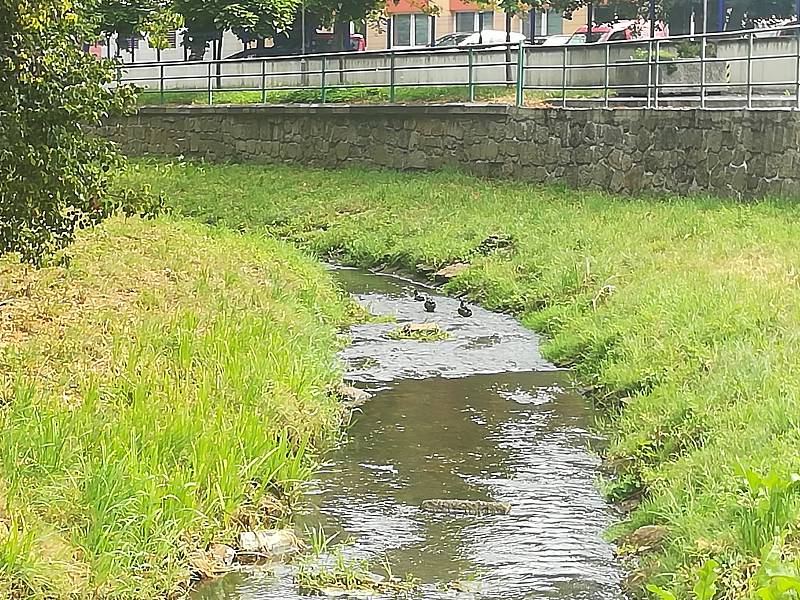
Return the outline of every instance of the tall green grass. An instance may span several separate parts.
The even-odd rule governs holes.
[[[212,540],[227,541],[240,528],[274,524],[313,469],[317,450],[337,434],[342,412],[330,392],[341,377],[333,355],[337,346],[336,327],[351,319],[352,306],[316,262],[280,242],[168,219],[150,221],[115,219],[81,237],[70,250],[70,265],[31,272],[9,260],[0,262],[0,299],[9,300],[2,308],[0,352],[0,598],[156,598],[182,591],[188,578],[188,555]]]
[[[596,193],[483,180],[452,174],[416,175],[361,171],[338,172],[282,167],[140,164],[128,172],[130,182],[146,181],[165,192],[175,209],[204,221],[286,237],[322,256],[368,267],[381,265],[415,271],[467,260],[471,268],[446,286],[449,292],[466,293],[490,309],[512,310],[528,325],[546,334],[544,353],[559,364],[571,366],[609,416],[607,460],[619,473],[607,486],[616,500],[641,492],[644,501],[616,533],[622,534],[644,524],[664,524],[669,532],[662,546],[637,558],[639,581],[661,586],[682,598],[694,598],[692,589],[709,558],[719,563],[716,598],[746,598],[759,586],[757,574],[763,559],[762,543],[778,540],[778,556],[790,562],[798,556],[797,532],[798,500],[789,474],[800,470],[800,391],[800,264],[796,247],[800,234],[800,210],[792,203],[739,204],[707,198],[658,200],[616,198]],[[513,241],[509,249],[482,252],[481,241],[498,234]]]

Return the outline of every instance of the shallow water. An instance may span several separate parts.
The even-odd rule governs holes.
[[[586,402],[569,388],[568,374],[551,366],[538,355],[538,338],[512,318],[473,307],[473,317],[464,319],[457,314],[458,301],[434,295],[438,310],[430,315],[411,297],[415,284],[394,277],[374,275],[353,270],[337,271],[345,286],[375,314],[396,316],[398,323],[435,321],[452,336],[441,342],[393,341],[384,337],[397,323],[361,325],[351,330],[353,342],[342,354],[351,380],[376,394],[356,415],[345,444],[328,454],[326,464],[308,490],[310,511],[298,520],[299,527],[323,525],[327,533],[353,538],[342,550],[347,557],[387,559],[396,575],[411,574],[423,581],[416,598],[549,599],[587,600],[623,598],[619,588],[621,574],[610,547],[600,536],[614,515],[593,486],[599,461],[588,448],[597,441],[587,430],[593,417]],[[198,591],[197,600],[299,598],[288,568],[273,576],[234,574]],[[510,515],[480,516],[436,514],[419,510],[421,501],[431,498],[504,501],[512,504]],[[445,589],[454,581],[470,593]]]

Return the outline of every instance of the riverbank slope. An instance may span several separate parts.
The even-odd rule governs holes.
[[[0,598],[165,598],[184,591],[193,554],[211,542],[232,542],[237,531],[281,523],[300,484],[313,474],[316,451],[338,435],[343,416],[341,404],[332,394],[342,379],[333,354],[339,346],[337,327],[351,322],[358,310],[317,262],[282,242],[168,218],[149,220],[115,218],[81,236],[68,250],[68,265],[33,271],[8,259],[0,261],[0,562]]]
[[[800,362],[795,354],[800,330],[800,273],[795,243],[800,236],[799,210],[790,204],[742,204],[706,199],[664,201],[630,199],[504,182],[489,182],[453,174],[419,175],[357,171],[336,172],[287,167],[227,166],[139,163],[129,171],[129,181],[151,183],[176,209],[199,220],[286,237],[321,256],[365,267],[384,266],[424,273],[461,261],[470,265],[446,286],[450,293],[464,293],[488,308],[514,311],[527,325],[548,335],[544,351],[554,362],[571,367],[611,417],[606,429],[611,439],[605,462],[615,473],[608,487],[610,498],[638,505],[618,535],[645,525],[657,525],[648,541],[621,537],[621,550],[635,552],[639,585],[648,580],[687,598],[707,559],[719,562],[717,586],[724,598],[744,598],[770,580],[765,565],[780,555],[763,553],[775,542],[788,569],[797,555],[792,537],[798,504],[790,474],[799,470]]]

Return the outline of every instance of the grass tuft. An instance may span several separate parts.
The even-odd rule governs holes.
[[[409,323],[394,329],[387,333],[387,337],[394,340],[437,341],[445,340],[450,338],[449,333],[441,329],[438,324],[434,323],[418,324],[411,324]]]

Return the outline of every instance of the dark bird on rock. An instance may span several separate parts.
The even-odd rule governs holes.
[[[458,314],[462,316],[463,317],[471,317],[472,315],[472,310],[468,307],[466,305],[465,301],[463,300],[462,299],[460,305],[458,309]]]
[[[436,303],[429,297],[425,300],[424,307],[427,312],[434,312],[436,307]]]
[[[423,301],[425,300],[425,296],[421,294],[419,290],[415,288],[414,293],[414,297],[413,297],[415,301]]]

